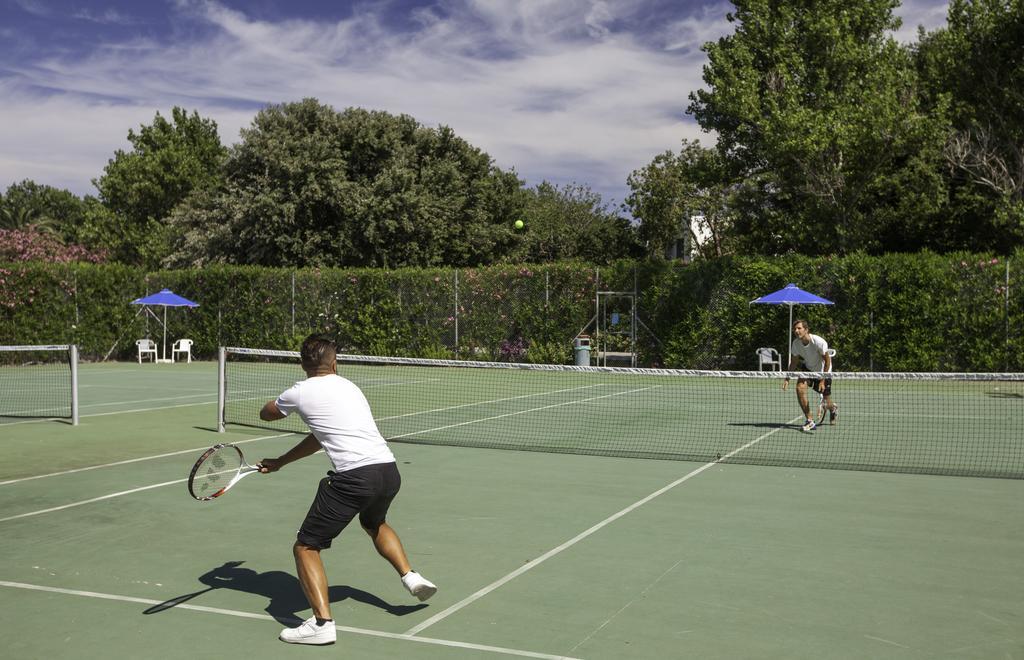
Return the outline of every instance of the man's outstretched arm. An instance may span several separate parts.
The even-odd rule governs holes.
[[[314,434],[310,433],[302,440],[287,452],[277,458],[265,458],[260,461],[261,467],[260,471],[264,473],[273,472],[290,463],[318,452],[322,448]]]

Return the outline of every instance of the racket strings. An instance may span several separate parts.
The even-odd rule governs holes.
[[[205,458],[199,466],[192,480],[192,489],[195,495],[201,497],[208,497],[218,492],[230,483],[231,479],[238,473],[241,463],[236,450],[230,447],[224,447],[215,451]]]

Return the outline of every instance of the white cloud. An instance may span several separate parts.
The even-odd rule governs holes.
[[[927,32],[945,26],[949,3],[945,0],[903,0],[901,6],[897,8],[895,12],[902,20],[902,24],[899,30],[895,32],[894,36],[899,42],[907,44],[916,42],[918,37],[918,28],[923,26]]]
[[[89,9],[80,9],[71,14],[74,18],[100,24],[129,25],[136,24],[138,21],[111,8],[108,8],[100,12],[96,12]]]
[[[607,24],[612,20],[613,16],[611,11],[606,3],[598,1],[593,3],[585,15],[584,22],[587,27],[589,35],[594,38],[604,38],[610,35],[611,31]]]
[[[732,33],[734,26],[726,20],[727,13],[734,9],[731,3],[725,2],[719,2],[703,8],[700,15],[692,16],[669,22],[665,27],[661,36],[664,41],[666,50],[683,50],[693,52],[699,51],[703,44],[716,40],[722,36]]]
[[[732,5],[719,1],[689,15],[667,20],[648,35],[621,31],[644,7],[632,0],[444,0],[410,15],[412,28],[396,31],[382,12],[390,3],[363,3],[348,19],[331,22],[303,20],[264,21],[209,0],[175,0],[173,21],[179,28],[173,38],[102,42],[75,59],[53,55],[6,65],[12,76],[0,79],[0,185],[28,178],[87,194],[115,149],[126,148],[127,129],[150,123],[158,110],[166,116],[175,104],[218,122],[224,143],[233,143],[260,106],[314,97],[339,109],[355,106],[409,114],[428,126],[446,125],[534,185],[541,180],[586,182],[612,202],[624,199],[628,174],[686,138],[711,142],[685,114],[689,93],[701,86],[702,44],[732,31],[724,16]],[[899,11],[908,24],[934,27],[944,21],[945,7],[914,0]],[[31,0],[19,0],[22,6],[44,12],[45,6]],[[128,20],[116,14],[97,14],[111,20]]]
[[[611,27],[629,3],[565,0],[510,2],[503,0],[448,1],[439,10],[418,13],[419,29],[404,34],[386,31],[383,17],[365,8],[348,19],[332,23],[293,20],[277,23],[257,20],[213,2],[183,0],[175,6],[182,16],[208,27],[202,40],[105,42],[76,60],[51,57],[18,66],[17,77],[6,82],[0,111],[0,139],[6,159],[0,163],[0,182],[29,178],[84,194],[117,148],[124,148],[127,131],[178,105],[218,121],[223,141],[231,144],[261,105],[315,97],[339,109],[356,106],[409,114],[428,126],[445,124],[534,185],[543,179],[588,183],[611,201],[622,201],[627,174],[688,135],[695,137],[699,130],[683,119],[688,92],[699,80],[698,54],[681,54],[649,46],[630,34],[617,34]],[[695,19],[690,28],[697,34],[707,33],[700,21],[719,22],[718,15]],[[41,98],[36,89],[56,90]]]
[[[0,81],[0,96],[3,100],[0,116],[0,172],[1,192],[9,184],[28,179],[45,184],[68,189],[80,195],[97,193],[90,180],[100,176],[108,161],[118,149],[128,149],[127,132],[144,124],[151,124],[157,110],[167,117],[170,109],[146,104],[115,103],[66,95],[43,97],[18,90]],[[229,131],[237,137],[239,128],[250,121],[252,113],[219,108],[216,113],[222,137]]]
[[[35,16],[47,17],[53,14],[42,0],[14,0],[14,4],[21,8],[25,12]]]

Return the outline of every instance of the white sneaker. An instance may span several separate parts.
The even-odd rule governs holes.
[[[325,645],[334,644],[336,640],[336,628],[333,621],[328,621],[318,627],[315,616],[308,619],[296,628],[286,628],[279,634],[279,639],[284,642],[296,644]]]
[[[812,419],[808,419],[804,425],[803,425],[801,430],[808,433],[814,431],[817,427],[816,423]]]
[[[401,578],[403,584],[409,592],[420,601],[425,601],[436,593],[438,587],[414,571],[411,571]]]

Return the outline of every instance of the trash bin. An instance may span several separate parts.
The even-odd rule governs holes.
[[[586,335],[579,335],[574,340],[574,353],[575,359],[574,364],[577,366],[590,366],[590,337]]]

